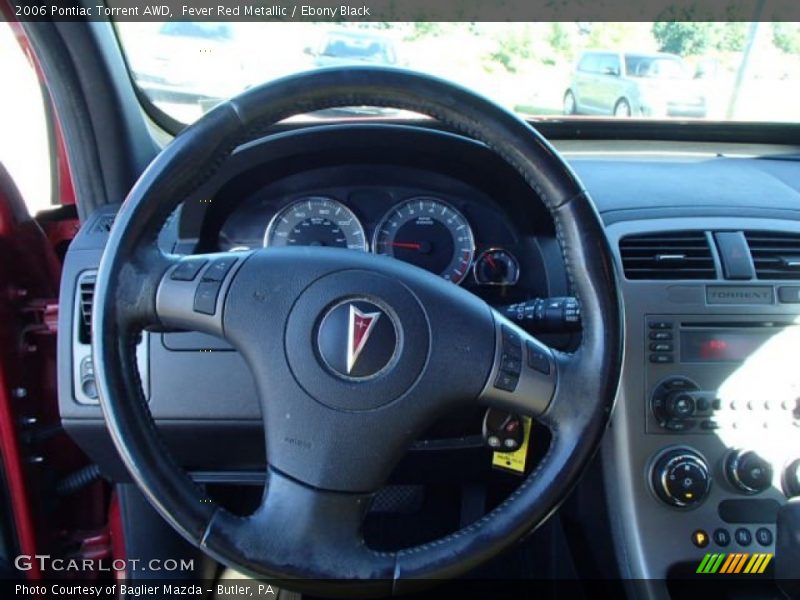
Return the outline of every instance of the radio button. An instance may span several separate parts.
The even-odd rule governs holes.
[[[687,431],[691,429],[695,426],[695,421],[681,418],[673,418],[666,421],[663,425],[663,427],[671,431],[676,432],[683,432]]]
[[[663,383],[662,385],[670,390],[696,390],[697,386],[695,383],[688,379],[681,377],[674,377]]]
[[[686,392],[675,392],[668,397],[665,408],[668,415],[677,418],[686,418],[691,417],[694,413],[696,408],[694,398]]]
[[[648,325],[650,329],[659,330],[672,329],[673,325],[671,321],[650,321]]]
[[[651,354],[649,358],[651,363],[660,364],[668,364],[674,362],[674,357],[670,354]]]
[[[673,343],[663,343],[665,342],[658,343],[654,342],[650,344],[650,350],[656,352],[673,352]]]
[[[800,303],[800,286],[782,286],[778,288],[778,298],[781,303]]]
[[[649,334],[649,339],[657,341],[669,341],[673,339],[673,334],[669,331],[651,331]]]

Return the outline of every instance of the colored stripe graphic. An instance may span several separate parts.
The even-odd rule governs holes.
[[[724,559],[726,555],[723,553],[717,555],[715,560],[710,566],[708,572],[713,574],[717,572]]]
[[[724,563],[720,572],[723,573],[728,573],[731,566],[738,559],[738,555],[733,553],[727,555],[727,559]]]
[[[744,569],[744,573],[748,574],[752,572],[753,566],[761,559],[762,555],[760,554],[753,554],[749,561]]]
[[[764,573],[768,565],[773,558],[773,554],[767,553],[756,553],[752,554],[744,553],[706,553],[696,570],[697,574],[759,574]]]
[[[717,556],[707,553],[697,568],[696,573],[706,573],[707,564],[712,560],[712,556]]]
[[[764,554],[759,554],[757,559],[750,569],[749,573],[760,573],[759,569],[764,560],[768,555]],[[747,566],[750,567],[750,565]]]
[[[740,573],[745,563],[745,562],[749,556],[750,555],[746,553],[740,556],[742,557],[739,560],[736,564],[735,570],[732,571],[735,573]]]
[[[761,564],[759,568],[758,573],[762,573],[766,570],[767,566],[773,557],[773,554],[770,553],[765,555],[765,559],[764,560]]]

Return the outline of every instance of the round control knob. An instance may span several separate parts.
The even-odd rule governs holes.
[[[773,472],[771,464],[752,450],[735,450],[728,455],[724,466],[726,475],[730,483],[741,492],[748,494],[754,494],[762,492],[769,488],[772,482]]]
[[[665,410],[668,416],[680,419],[691,417],[695,412],[696,407],[694,398],[687,392],[680,391],[671,393],[666,399]]]
[[[700,455],[690,449],[676,448],[662,453],[655,462],[651,474],[652,486],[657,496],[666,503],[672,506],[682,508],[690,508],[700,504],[708,494],[711,484],[711,477],[707,463]]]
[[[789,463],[784,470],[782,477],[782,485],[785,495],[789,498],[800,496],[800,458],[798,458]]]

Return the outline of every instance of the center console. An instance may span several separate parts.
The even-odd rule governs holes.
[[[621,567],[627,578],[666,580],[677,568],[695,575],[707,553],[752,555],[774,553],[775,526],[778,509],[790,497],[800,494],[800,271],[792,271],[793,248],[785,240],[800,240],[800,228],[784,221],[713,219],[713,231],[709,231],[709,220],[683,218],[614,223],[608,227],[610,242],[617,250],[624,297],[626,322],[626,356],[616,412],[603,451],[615,541],[622,548],[618,555],[633,558]],[[766,271],[764,255],[752,231],[775,237],[776,260],[773,271]],[[738,250],[729,254],[730,233],[739,238]],[[772,566],[766,565],[762,576],[767,577]]]

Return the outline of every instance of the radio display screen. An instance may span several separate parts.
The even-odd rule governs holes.
[[[680,331],[680,350],[682,362],[742,362],[755,352],[775,334],[775,330],[766,331],[696,330],[684,330]]]

